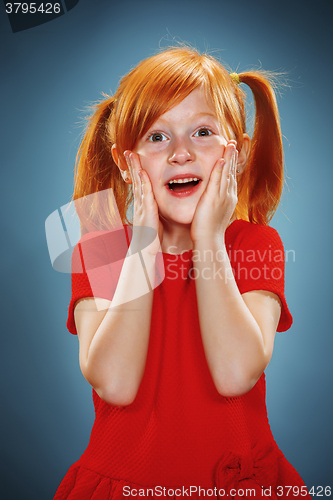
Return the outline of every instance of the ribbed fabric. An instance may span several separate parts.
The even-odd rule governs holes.
[[[264,373],[250,392],[238,398],[225,398],[218,393],[213,383],[204,354],[200,331],[192,260],[196,257],[191,250],[179,256],[163,254],[165,279],[154,291],[154,297],[149,346],[145,372],[135,401],[127,407],[117,407],[106,403],[92,390],[96,416],[88,447],[78,461],[70,468],[57,491],[54,500],[103,500],[126,497],[131,488],[144,491],[151,487],[156,497],[160,497],[158,487],[174,489],[176,493],[168,495],[177,499],[186,487],[195,486],[203,488],[254,488],[259,494],[261,487],[272,488],[272,497],[276,498],[276,486],[304,486],[303,481],[278,448],[272,435],[267,416],[265,400],[265,377]],[[226,230],[226,246],[235,274],[235,278],[241,293],[260,289],[272,291],[280,297],[282,310],[278,331],[284,331],[290,327],[292,320],[284,295],[284,249],[278,233],[270,227],[254,225],[237,219]],[[77,247],[73,260],[72,299],[69,308],[68,327],[70,332],[76,333],[73,314],[75,302],[81,298],[95,296],[112,299],[121,265],[106,263],[114,261],[110,249],[111,241],[107,233],[96,233],[83,239],[81,244],[90,239],[90,249]],[[92,254],[94,237],[96,241],[95,258],[101,267],[95,268],[85,257]],[[192,491],[192,498],[201,498],[198,492]]]

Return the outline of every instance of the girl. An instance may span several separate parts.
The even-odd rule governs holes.
[[[72,297],[69,309],[68,329],[79,336],[81,371],[92,387],[96,416],[88,448],[69,470],[53,498],[57,500],[102,500],[135,496],[231,497],[262,496],[280,497],[299,496],[310,498],[301,478],[276,445],[268,422],[265,401],[265,370],[272,356],[275,332],[287,330],[293,322],[284,297],[284,249],[278,233],[268,225],[279,203],[283,181],[282,141],[275,95],[267,77],[261,71],[229,75],[217,60],[187,47],[169,49],[142,62],[122,80],[116,94],[97,105],[79,150],[74,193],[83,236],[72,255]],[[255,125],[252,142],[246,132],[243,91],[239,83],[247,84],[253,92],[256,109]],[[134,200],[133,222],[127,220],[128,208]],[[121,240],[121,234],[127,242],[125,254]]]

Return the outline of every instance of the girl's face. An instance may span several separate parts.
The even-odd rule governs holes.
[[[205,93],[201,87],[192,92],[180,103],[159,117],[149,130],[138,142],[134,150],[140,157],[142,168],[147,171],[151,182],[153,191],[159,210],[160,215],[170,223],[175,222],[179,224],[191,224],[198,202],[208,183],[211,172],[217,161],[223,157],[227,139],[217,119],[213,106],[206,100]],[[186,178],[189,182],[185,183]]]

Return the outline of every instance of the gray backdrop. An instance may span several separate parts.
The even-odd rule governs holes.
[[[70,275],[57,273],[52,269],[45,240],[44,223],[49,214],[69,201],[72,193],[74,161],[81,131],[82,110],[90,103],[99,99],[102,92],[115,92],[119,79],[142,59],[156,52],[159,45],[166,46],[175,37],[191,43],[201,50],[220,49],[219,55],[236,71],[260,65],[265,69],[288,71],[290,85],[279,99],[288,185],[272,224],[279,232],[287,250],[295,250],[295,258],[286,263],[286,297],[295,322],[288,332],[277,334],[273,358],[266,371],[268,416],[275,439],[287,458],[300,473],[308,487],[332,485],[332,324],[331,320],[332,296],[332,200],[332,61],[330,47],[332,40],[332,6],[331,2],[246,0],[211,0],[125,1],[82,0],[70,12],[46,24],[13,34],[4,10],[0,8],[1,66],[1,193],[3,230],[1,322],[2,330],[2,441],[3,481],[1,497],[7,500],[51,499],[70,465],[79,458],[87,445],[94,416],[90,387],[81,374],[78,362],[78,340],[66,330],[67,309],[70,298]]]

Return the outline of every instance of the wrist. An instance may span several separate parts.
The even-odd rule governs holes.
[[[199,251],[207,249],[215,250],[220,250],[225,248],[225,232],[211,233],[204,233],[200,235],[200,236],[193,240],[193,248]]]
[[[148,256],[155,258],[159,251],[161,253],[161,244],[159,236],[155,230],[151,228],[147,227],[140,227],[139,231],[133,232],[133,236],[130,243],[129,249],[129,253],[132,254],[140,252]]]

